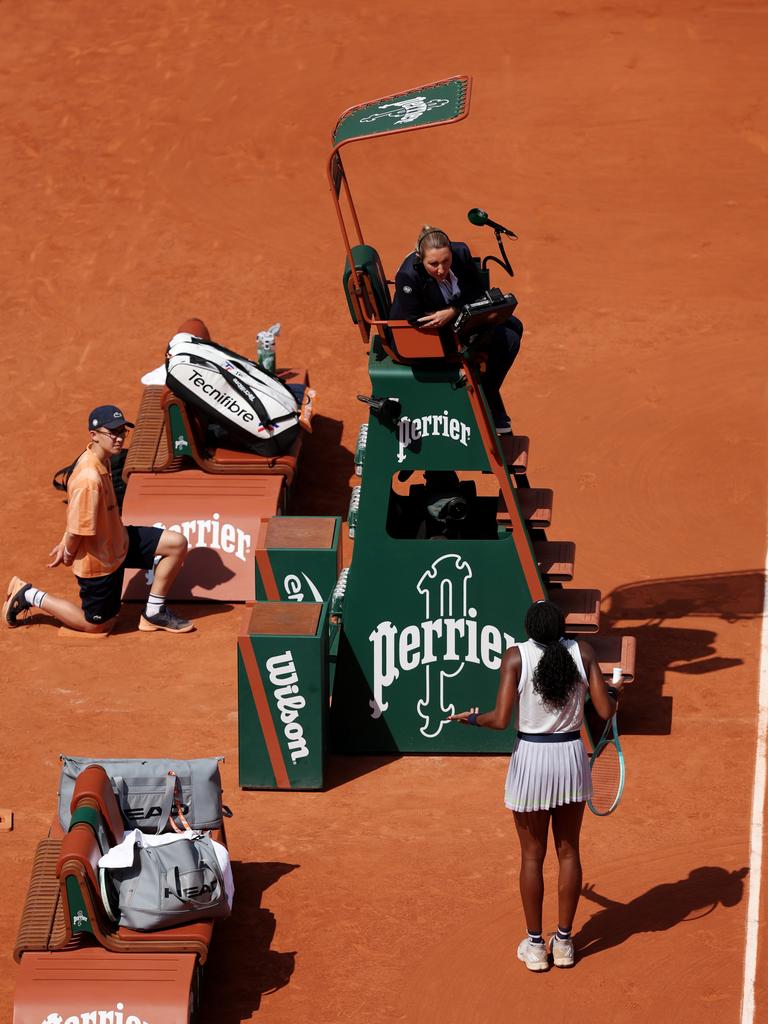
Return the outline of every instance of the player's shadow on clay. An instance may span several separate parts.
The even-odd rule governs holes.
[[[285,875],[295,870],[299,865],[279,862],[249,863],[234,861],[232,865],[235,888],[233,914],[225,921],[217,924],[203,982],[200,1024],[239,1024],[259,1010],[263,996],[274,992],[288,984],[295,967],[295,952],[278,952],[270,948],[276,931],[275,916],[262,903],[264,892]]]
[[[672,722],[672,697],[663,694],[666,673],[673,672],[695,679],[706,674],[724,671],[743,664],[743,658],[724,648],[717,632],[711,628],[713,621],[728,624],[757,619],[763,612],[764,574],[762,570],[745,571],[643,581],[620,586],[604,597],[601,618],[601,634],[632,634],[637,640],[636,686],[628,686],[624,691],[620,716],[621,731],[628,734],[669,735]]]
[[[670,883],[660,884],[626,903],[612,900],[596,892],[593,886],[586,884],[582,891],[583,897],[603,908],[594,914],[582,927],[574,939],[580,960],[619,945],[637,933],[665,931],[708,915],[719,906],[735,907],[743,898],[744,880],[749,871],[746,867],[731,871],[715,866],[704,866],[692,870],[686,878]]]

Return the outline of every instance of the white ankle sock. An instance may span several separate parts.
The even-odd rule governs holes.
[[[24,596],[30,605],[38,608],[42,607],[42,603],[47,594],[48,593],[30,586],[25,595]]]
[[[150,593],[145,610],[145,615],[150,617],[163,610],[165,603],[165,597],[156,596]]]

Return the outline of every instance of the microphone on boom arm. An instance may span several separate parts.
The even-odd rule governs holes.
[[[473,224],[477,226],[488,226],[498,233],[506,235],[514,239],[518,237],[513,231],[496,222],[490,218],[485,210],[478,208],[473,208],[467,213],[468,220]]]
[[[505,251],[501,235],[505,235],[513,239],[518,237],[514,232],[489,218],[485,210],[478,208],[469,209],[467,216],[471,224],[478,226],[490,226],[494,231],[497,244],[501,255],[501,259],[495,256],[485,256],[481,262],[481,267],[484,272],[490,262],[497,264],[511,277],[515,275]]]

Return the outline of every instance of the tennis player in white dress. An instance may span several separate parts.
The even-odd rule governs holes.
[[[508,649],[502,661],[496,708],[483,714],[476,708],[451,716],[450,720],[471,726],[505,730],[517,711],[517,737],[507,773],[504,801],[513,813],[521,849],[520,890],[529,935],[520,942],[517,955],[531,971],[547,970],[550,956],[557,967],[570,967],[576,961],[571,929],[582,887],[579,841],[586,800],[592,795],[589,760],[580,735],[587,692],[599,716],[608,719],[615,712],[620,685],[607,687],[595,655],[587,641],[566,639],[563,613],[552,602],[540,601],[531,606],[525,618],[525,630],[530,639]],[[542,934],[543,872],[550,822],[559,864],[558,895],[559,922],[557,931],[546,944]]]

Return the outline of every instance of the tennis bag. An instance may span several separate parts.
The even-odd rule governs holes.
[[[173,830],[172,815],[177,814],[194,830],[220,829],[222,822],[221,782],[219,764],[223,757],[183,760],[159,759],[99,759],[84,757],[72,757],[61,754],[62,766],[59,789],[59,819],[64,830],[68,832],[71,816],[70,807],[76,781],[81,771],[92,764],[101,765],[109,777],[127,829],[136,828],[149,833],[160,833]]]
[[[216,343],[197,338],[186,332],[174,336],[169,344],[166,356],[166,383],[170,390],[185,402],[204,413],[208,420],[222,425],[235,444],[264,456],[278,456],[290,448],[298,433],[300,411],[293,393],[279,378],[256,363]]]
[[[208,836],[189,835],[167,845],[153,846],[135,846],[133,864],[126,868],[100,869],[102,900],[108,915],[122,927],[142,931],[173,927],[193,921],[228,917],[230,912],[223,877],[212,841]]]

